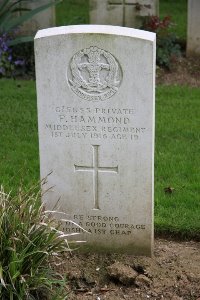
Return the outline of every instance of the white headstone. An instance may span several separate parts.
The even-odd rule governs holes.
[[[200,1],[198,0],[188,0],[188,21],[187,40],[187,55],[200,55]]]
[[[155,67],[155,34],[146,31],[110,26],[85,25],[55,28],[39,31],[35,38],[36,73],[37,85],[41,178],[52,172],[44,189],[53,188],[45,194],[43,199],[48,209],[53,209],[59,199],[59,209],[68,214],[68,218],[77,223],[91,234],[82,233],[81,239],[88,241],[84,247],[89,251],[124,252],[135,254],[150,255],[152,251],[153,235],[153,204],[154,111]],[[68,223],[63,225],[66,232],[83,232],[80,228]]]
[[[137,28],[141,27],[143,21],[143,17],[155,15],[159,15],[159,0],[100,0],[90,0],[90,23],[95,24],[116,25],[129,27],[133,28]]]

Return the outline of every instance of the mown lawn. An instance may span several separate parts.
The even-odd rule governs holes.
[[[37,115],[36,100],[35,81],[29,81],[0,80],[0,104],[1,102],[0,116],[0,181],[6,189],[7,191],[11,190],[15,193],[18,188],[21,184],[27,188],[31,186],[39,180],[38,142],[37,127]]]
[[[162,86],[157,88],[156,109],[156,144],[155,167],[155,219],[156,229],[160,231],[170,231],[174,234],[179,233],[184,236],[186,233],[192,236],[195,234],[200,234],[200,196],[200,191],[199,176],[200,172],[199,153],[200,133],[199,133],[200,89],[176,86],[172,87]],[[166,192],[163,189],[168,188]]]
[[[171,87],[161,86],[157,88],[156,107],[156,144],[155,167],[155,225],[156,231],[162,233],[166,232],[190,238],[197,236],[200,232],[200,206],[199,195],[200,191],[199,178],[200,169],[199,160],[199,144],[200,140],[198,124],[198,115],[200,108],[200,89],[185,87]],[[12,190],[14,194],[22,182],[24,188],[28,188],[39,180],[39,163],[37,125],[37,117],[35,83],[34,81],[0,80],[0,99],[1,103],[0,118],[0,183],[4,186],[7,191]],[[163,190],[169,188],[167,193]]]
[[[77,24],[88,24],[89,22],[89,0],[63,0],[63,2],[62,3],[57,5],[56,8],[56,22],[57,26],[61,26]]]

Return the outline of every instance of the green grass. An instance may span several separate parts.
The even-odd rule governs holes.
[[[198,116],[200,108],[200,89],[196,89],[187,87],[163,87],[157,88],[157,98],[156,105],[157,109],[156,122],[156,139],[155,174],[155,220],[156,228],[160,231],[170,231],[175,234],[179,233],[182,235],[200,235],[200,203],[199,199],[200,191],[199,176],[200,172],[199,157],[199,148],[200,136],[199,131]],[[165,187],[171,187],[175,189],[171,194],[163,192]]]
[[[172,31],[176,34],[178,38],[182,40],[186,40],[187,30],[187,0],[175,0],[177,1],[171,0],[160,0],[160,17],[162,18],[166,16],[171,16],[172,20],[172,22],[176,25],[170,30]]]
[[[56,22],[57,26],[71,25],[74,24],[88,24],[89,22],[89,0],[62,0],[64,1],[60,4],[56,6]]]
[[[162,86],[157,88],[156,112],[156,145],[155,168],[155,226],[158,233],[170,232],[174,235],[178,234],[183,237],[198,237],[200,230],[200,207],[199,194],[200,190],[198,177],[200,172],[199,157],[199,143],[200,141],[198,123],[198,113],[200,109],[200,89],[185,87],[166,87]],[[12,189],[14,194],[22,181],[23,185],[27,189],[39,180],[38,142],[37,127],[36,102],[35,81],[27,81],[0,80],[0,97],[1,101],[0,120],[0,134],[1,138],[0,147],[0,183],[4,185],[7,191]],[[166,194],[163,190],[167,187],[175,188],[171,194]]]
[[[0,80],[0,102],[1,104],[0,115],[0,181],[5,187],[7,191],[11,189],[15,192],[17,188],[21,183],[28,188],[39,179],[38,145],[37,125],[36,116],[36,105],[35,82],[31,81]]]

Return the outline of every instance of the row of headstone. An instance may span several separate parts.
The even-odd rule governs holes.
[[[159,0],[90,0],[90,24],[99,24],[124,26],[134,28],[140,28],[145,16],[159,15]],[[200,19],[199,15],[200,9],[200,0],[188,0],[188,12],[187,47],[187,55],[200,54]],[[36,15],[30,20],[22,25],[20,29],[20,35],[33,35],[40,29],[47,28],[55,26],[55,8],[53,6]],[[24,8],[34,9],[49,2],[49,0],[42,0],[40,1],[32,1],[21,4]],[[4,0],[0,0],[1,3]]]
[[[95,0],[90,0],[90,23],[95,24],[116,25],[129,27],[134,28],[140,28],[143,22],[144,17],[148,16],[159,15],[159,0]],[[200,0],[188,0],[188,12],[187,35],[187,55],[200,55]]]
[[[99,24],[124,26],[134,28],[139,28],[142,24],[143,20],[145,16],[154,15],[159,15],[159,0],[95,0],[90,0],[90,24]],[[26,22],[21,26],[20,30],[20,34],[25,35],[35,34],[37,30],[51,27],[55,26],[55,7],[52,6],[36,15],[30,20]],[[24,2],[19,5],[32,10],[43,5],[49,3],[49,0],[42,0],[40,1],[31,1],[26,3]]]
[[[134,28],[140,28],[143,22],[145,16],[159,15],[159,0],[100,0],[90,0],[90,24],[98,24],[113,25],[124,26]]]
[[[151,255],[153,247],[153,233],[154,129],[155,73],[155,33],[122,27],[93,25],[80,25],[46,29],[38,32],[35,38],[35,47],[39,132],[41,178],[45,178],[51,172],[43,189],[49,191],[42,196],[47,209],[52,210],[56,208],[67,215],[59,215],[61,219],[66,218],[78,224],[81,228],[68,221],[62,221],[63,230],[69,234],[81,233],[79,239],[87,241],[82,250],[89,251],[121,252],[144,255]]]

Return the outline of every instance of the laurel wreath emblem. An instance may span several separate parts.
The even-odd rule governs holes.
[[[122,80],[122,71],[120,66],[118,62],[114,56],[110,53],[97,47],[92,46],[75,53],[71,60],[68,72],[68,81],[71,88],[73,92],[81,98],[90,101],[100,101],[105,100],[113,96],[118,90],[121,84]]]

